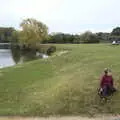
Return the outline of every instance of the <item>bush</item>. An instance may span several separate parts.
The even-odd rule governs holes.
[[[56,47],[54,46],[50,46],[47,50],[47,55],[50,55],[56,51]]]

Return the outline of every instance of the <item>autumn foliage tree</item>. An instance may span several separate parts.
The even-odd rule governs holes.
[[[30,20],[29,18],[24,20],[23,20],[21,24],[20,25],[21,29],[22,28],[20,32],[19,33],[19,42],[27,47],[31,47],[30,48],[34,47],[38,44],[39,44],[48,37],[48,28],[45,24],[41,22],[31,18]]]

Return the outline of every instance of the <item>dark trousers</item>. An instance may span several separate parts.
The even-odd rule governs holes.
[[[107,85],[104,85],[102,93],[102,97],[103,95],[104,97],[112,95],[116,90],[116,89],[111,86]]]

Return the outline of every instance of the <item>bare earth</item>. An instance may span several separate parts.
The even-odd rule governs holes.
[[[29,117],[31,118],[27,117],[0,117],[0,120],[120,120],[120,116],[111,116],[113,117],[109,116],[105,117],[106,116],[101,116],[92,118],[84,117],[76,116],[78,117],[49,117],[45,118],[41,117]]]

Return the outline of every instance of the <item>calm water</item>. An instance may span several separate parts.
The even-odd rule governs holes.
[[[16,65],[16,64],[21,63],[28,61],[29,61],[42,58],[48,58],[48,56],[44,54],[41,55],[40,53],[38,54],[37,52],[37,54],[29,52],[30,53],[26,52],[28,53],[21,53],[21,51],[17,49],[11,49],[13,50],[9,49],[0,49],[0,68],[3,68]]]
[[[13,61],[12,53],[10,49],[0,49],[0,68],[2,68],[12,66],[16,64],[14,60]]]

